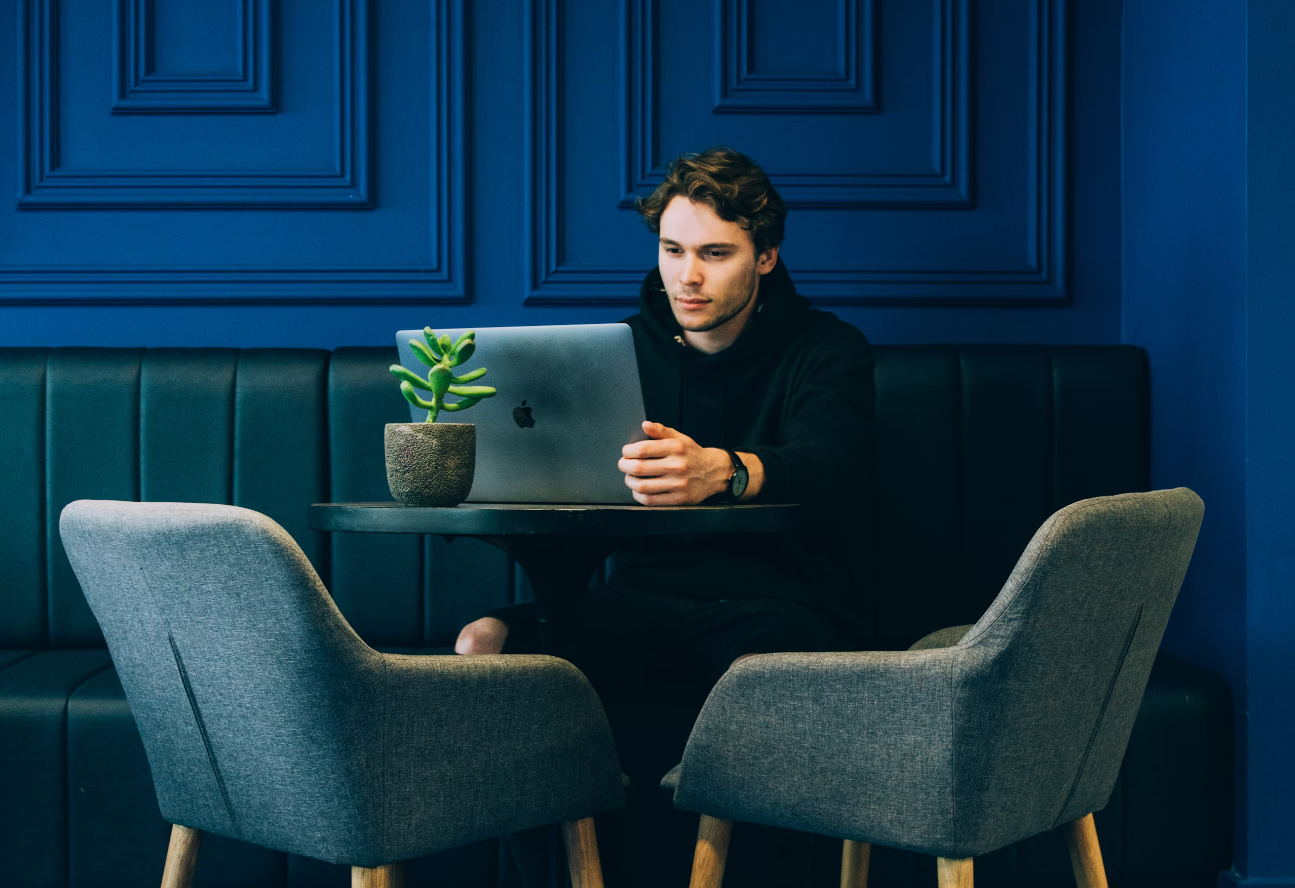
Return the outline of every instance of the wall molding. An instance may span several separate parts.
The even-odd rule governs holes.
[[[337,70],[338,131],[334,167],[330,170],[205,171],[198,174],[184,171],[69,170],[61,166],[59,153],[58,0],[20,0],[20,67],[27,82],[21,92],[19,107],[21,180],[18,207],[55,209],[163,207],[196,208],[372,207],[371,98],[370,0],[335,0],[338,9]]]
[[[468,217],[467,150],[467,78],[461,75],[466,65],[466,13],[464,0],[440,0],[433,7],[429,52],[436,81],[432,96],[430,144],[433,150],[434,236],[429,245],[433,258],[427,265],[368,269],[320,268],[214,268],[196,269],[42,268],[0,267],[0,304],[208,305],[213,304],[468,304]],[[38,161],[49,156],[51,123],[43,97],[51,94],[51,63],[58,47],[48,39],[57,15],[56,0],[21,0],[23,17],[19,36],[22,77],[18,113],[21,124],[39,113],[44,123],[25,129],[24,146],[29,149],[20,168],[19,198],[32,195],[32,182],[40,183]],[[364,114],[367,122],[370,53],[367,43],[368,0],[342,1],[365,16],[362,89]],[[368,170],[370,132],[365,122],[362,144],[366,190],[372,185]],[[279,203],[257,202],[250,204],[206,204],[202,206],[247,206],[254,209],[277,207]],[[110,204],[134,210],[138,204]],[[353,42],[359,37],[352,28],[349,37]],[[53,204],[68,209],[72,204]]]
[[[1067,125],[1068,113],[1067,0],[1035,0],[1030,6],[1031,123],[1026,170],[1030,199],[1024,215],[1031,255],[1021,266],[999,269],[832,268],[796,266],[792,270],[799,290],[820,304],[986,307],[1009,305],[1059,306],[1068,304]],[[538,0],[528,6],[526,71],[530,74],[526,113],[526,208],[530,230],[526,245],[527,304],[566,305],[633,305],[650,259],[633,268],[572,263],[565,260],[561,179],[563,109],[561,73],[556,64],[562,53],[561,0]],[[631,160],[624,185],[633,192],[655,184],[646,170],[652,136],[634,132],[635,119],[651,120],[656,111],[650,78],[621,72],[627,98],[622,119],[622,141]],[[642,67],[655,51],[656,37],[651,0],[623,0],[622,54],[626,70]],[[957,65],[965,66],[970,55],[968,5],[964,0],[936,0],[960,53]],[[969,190],[970,171],[970,113],[968,96],[961,121],[965,164],[962,169]],[[784,196],[805,184],[784,173],[771,176]],[[970,69],[959,79],[940,78],[942,89],[969,91]],[[858,185],[820,179],[810,187]],[[943,72],[953,70],[946,55],[939,53]],[[893,202],[843,205],[894,206]],[[633,206],[628,195],[618,206]],[[822,206],[802,199],[797,205]],[[900,206],[923,206],[913,201]]]
[[[841,208],[888,207],[971,207],[973,203],[971,184],[971,0],[931,0],[936,24],[933,55],[932,137],[929,154],[930,168],[913,173],[857,172],[828,173],[791,169],[768,169],[788,207]],[[658,149],[657,56],[657,0],[622,0],[622,66],[619,73],[624,106],[622,128],[623,194],[619,206],[632,209],[637,198],[651,192],[664,178],[664,166]],[[728,5],[744,0],[716,0],[717,43],[723,43],[722,31],[731,25]],[[822,107],[812,91],[804,94],[807,104],[797,110],[804,113],[841,113]],[[782,91],[781,105],[793,104],[790,91]],[[771,104],[757,112],[786,111]],[[871,16],[871,0],[867,1],[863,11]],[[733,105],[728,112],[750,111]],[[762,103],[766,94],[757,94]]]
[[[111,113],[271,113],[276,110],[273,86],[274,58],[273,24],[275,11],[272,0],[239,0],[240,27],[237,35],[238,73],[235,77],[221,74],[178,76],[158,73],[153,62],[156,37],[153,14],[157,0],[116,0],[113,46],[114,102]]]
[[[879,109],[875,92],[877,51],[875,0],[837,0],[837,74],[830,76],[775,76],[759,74],[753,67],[754,32],[752,0],[716,0],[715,51],[715,113],[876,113]]]

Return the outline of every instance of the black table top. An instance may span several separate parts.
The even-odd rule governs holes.
[[[727,533],[772,533],[794,531],[801,526],[805,509],[795,504],[745,504],[702,506],[643,506],[580,504],[510,504],[466,503],[453,507],[411,507],[392,502],[327,503],[310,505],[307,522],[312,529],[327,531],[401,533],[476,536],[569,535],[617,535],[622,536]]]

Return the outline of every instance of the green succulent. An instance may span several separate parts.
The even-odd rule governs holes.
[[[406,400],[418,407],[428,411],[427,422],[436,422],[440,411],[456,412],[470,408],[483,399],[495,396],[495,387],[466,385],[486,375],[487,369],[483,367],[459,376],[453,375],[452,369],[467,361],[475,351],[475,331],[470,330],[462,334],[456,342],[452,343],[448,334],[443,334],[438,338],[431,328],[425,327],[423,332],[425,343],[413,338],[409,341],[417,359],[430,368],[427,380],[399,365],[390,365],[390,372],[401,380],[400,389]],[[432,392],[431,401],[424,400],[414,389]],[[460,400],[450,403],[443,401],[446,394],[458,396]]]

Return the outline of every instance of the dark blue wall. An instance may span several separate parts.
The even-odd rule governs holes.
[[[0,94],[15,113],[0,113],[0,160],[19,198],[0,204],[0,344],[183,344],[328,346],[387,342],[395,329],[424,325],[567,323],[623,317],[656,248],[627,202],[651,187],[669,155],[726,141],[763,161],[793,206],[784,256],[803,289],[880,341],[1119,341],[1119,0],[1019,3],[1014,0],[550,0],[531,4],[409,0],[281,0],[263,21],[267,0],[156,0],[152,22],[130,16],[141,0],[112,5],[92,0],[3,0],[27,12],[25,40],[12,33],[20,16],[0,10],[0,46],[25,46],[21,66],[0,65]],[[237,92],[214,81],[266,50]],[[136,51],[151,40],[157,54],[152,79],[133,70]]]
[[[1206,0],[1140,0],[1124,5],[1124,340],[1149,349],[1153,378],[1153,485],[1188,484],[1202,494],[1208,510],[1195,557],[1166,638],[1167,648],[1227,674],[1235,697],[1238,757],[1236,870],[1232,880],[1295,886],[1295,766],[1290,739],[1295,735],[1295,671],[1289,656],[1295,637],[1295,603],[1290,579],[1295,573],[1295,472],[1291,410],[1295,368],[1289,344],[1295,332],[1295,180],[1290,161],[1295,135],[1295,4],[1280,0],[1220,4]]]
[[[1248,233],[1246,518],[1247,534],[1247,789],[1248,851],[1241,870],[1249,877],[1274,878],[1295,885],[1295,764],[1291,759],[1295,732],[1295,668],[1290,657],[1295,641],[1295,460],[1295,396],[1295,352],[1290,344],[1295,333],[1295,168],[1291,167],[1295,138],[1295,5],[1283,0],[1254,0],[1249,4],[1247,228]]]

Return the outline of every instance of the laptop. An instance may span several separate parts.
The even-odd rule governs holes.
[[[470,384],[495,386],[499,393],[460,413],[441,413],[437,421],[476,423],[477,450],[475,476],[468,502],[501,502],[636,504],[617,465],[624,444],[647,439],[641,424],[646,419],[632,334],[626,324],[590,324],[584,325],[476,328],[476,352],[455,371],[460,374],[485,366],[489,374]],[[422,330],[407,330],[396,333],[401,365],[426,379],[428,367],[415,358],[410,339],[424,340]],[[436,336],[447,334],[455,341],[468,328],[435,329]],[[425,422],[427,411],[410,404],[412,422]]]

